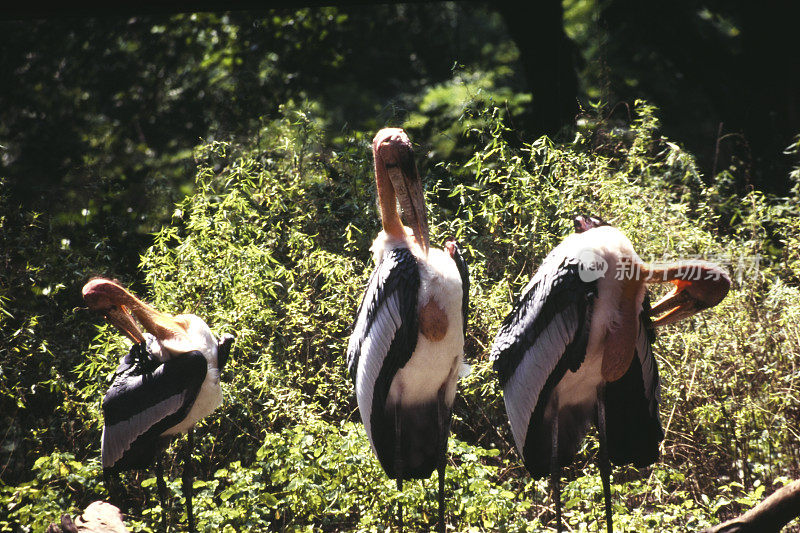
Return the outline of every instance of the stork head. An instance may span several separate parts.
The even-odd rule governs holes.
[[[601,218],[593,215],[580,214],[573,218],[574,229],[576,233],[582,233],[593,228],[603,226],[609,226],[611,225]]]
[[[400,204],[406,224],[412,229],[415,238],[424,253],[427,254],[429,247],[429,234],[424,195],[421,180],[414,159],[414,152],[410,141],[404,130],[397,128],[385,128],[378,132],[373,141],[373,152],[375,163],[376,180],[379,192],[384,230],[394,237],[402,237],[402,224],[395,205],[384,205],[392,202],[396,199]],[[389,190],[394,193],[389,195]]]
[[[728,293],[731,282],[728,273],[720,266],[702,261],[694,261],[671,266],[662,271],[663,281],[669,281],[674,285],[674,289],[655,304],[651,309],[650,314],[655,325],[659,326],[674,323],[720,303]],[[649,281],[662,281],[652,279],[655,273],[651,272]]]
[[[144,336],[125,304],[127,291],[114,281],[97,277],[85,284],[82,290],[84,300],[90,310],[103,314],[107,321],[136,343],[144,342]]]
[[[97,278],[89,281],[82,289],[83,298],[89,309],[102,313],[108,322],[115,326],[132,340],[137,343],[144,341],[144,336],[134,318],[138,319],[146,330],[155,336],[169,352],[182,353],[193,349],[187,332],[188,322],[159,311],[134,296],[117,282],[102,278]]]

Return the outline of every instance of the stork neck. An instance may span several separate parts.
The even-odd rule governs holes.
[[[401,219],[396,207],[396,194],[386,171],[380,168],[380,163],[376,161],[376,182],[381,213],[382,226],[385,232],[390,236],[396,239],[405,239],[405,232]]]
[[[641,301],[639,297],[644,285],[641,281],[634,279],[623,280],[616,307],[615,312],[616,319],[608,331],[604,344],[604,353],[601,368],[602,377],[607,382],[613,382],[621,378],[627,371],[635,354],[635,345],[638,332],[638,314],[641,307]]]

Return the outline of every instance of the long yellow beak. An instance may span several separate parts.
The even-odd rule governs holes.
[[[651,309],[650,314],[656,326],[671,324],[691,316],[705,309],[715,306],[723,300],[730,288],[730,278],[726,271],[718,265],[702,262],[667,265],[658,269],[651,269],[648,273],[647,283],[660,282],[669,282],[674,285],[674,289],[655,304]]]
[[[387,178],[394,196],[400,204],[405,224],[411,228],[415,238],[424,253],[427,254],[429,249],[429,231],[424,194],[420,177],[415,163],[412,145],[406,133],[400,128],[384,128],[377,133],[373,142],[373,149],[376,162],[376,178],[380,190]],[[392,205],[384,205],[384,199],[380,198],[384,228],[388,233],[387,222],[391,225],[393,231],[402,237],[402,230],[392,196],[385,196]]]
[[[134,319],[126,307],[119,305],[108,309],[104,314],[106,320],[134,342],[138,344],[144,341],[144,337],[143,333]]]

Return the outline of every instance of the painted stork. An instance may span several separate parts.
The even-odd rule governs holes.
[[[444,480],[446,451],[457,381],[462,370],[468,302],[468,272],[457,244],[450,238],[444,243],[445,250],[430,248],[423,190],[409,138],[401,129],[387,128],[378,132],[373,141],[375,175],[383,229],[373,243],[371,249],[376,266],[368,282],[348,344],[347,359],[349,373],[354,383],[361,417],[372,448],[385,472],[402,489],[402,480],[427,479],[437,468],[439,485],[439,529],[444,532]],[[404,227],[396,206],[398,200],[409,227]],[[402,528],[402,507],[398,505],[398,518]]]
[[[218,341],[204,321],[195,315],[189,314],[174,316],[161,312],[137,298],[116,282],[100,278],[89,281],[82,289],[83,298],[90,309],[104,314],[106,320],[135,342],[130,352],[121,358],[112,383],[103,400],[104,425],[101,444],[102,462],[105,474],[115,474],[127,470],[147,468],[155,463],[163,510],[166,490],[159,454],[174,437],[186,432],[188,441],[183,478],[183,491],[186,498],[188,529],[193,532],[191,454],[193,446],[192,430],[195,424],[221,405],[220,373],[228,359],[233,341],[232,335],[225,335]],[[134,317],[140,322],[147,332],[141,331]],[[162,515],[163,526],[166,530],[166,517]]]
[[[612,532],[610,489],[610,463],[643,467],[656,462],[664,435],[659,418],[660,380],[652,349],[654,327],[672,323],[719,303],[729,291],[730,278],[722,268],[705,262],[644,264],[624,234],[597,217],[580,215],[574,219],[575,233],[567,237],[547,256],[500,327],[490,352],[498,375],[515,444],[527,470],[537,479],[550,473],[558,527],[561,531],[559,479],[561,468],[571,462],[591,423],[597,425],[599,437],[599,464],[603,484],[607,531]],[[674,284],[674,290],[650,309],[646,285],[667,282]]]

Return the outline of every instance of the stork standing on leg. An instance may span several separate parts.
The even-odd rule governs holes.
[[[457,381],[462,368],[468,299],[468,272],[455,241],[447,240],[444,250],[430,248],[424,196],[410,141],[402,130],[390,128],[379,131],[373,141],[375,174],[383,228],[371,247],[376,265],[359,308],[347,352],[348,369],[355,386],[359,409],[370,443],[384,471],[402,488],[402,480],[427,479],[437,468],[439,480],[439,530],[444,532],[444,478],[446,451]],[[404,227],[396,206],[398,200],[409,228]],[[402,525],[402,508],[397,512]]]
[[[729,291],[730,280],[723,268],[704,262],[647,265],[639,258],[625,234],[596,217],[580,215],[574,219],[576,233],[569,236],[547,256],[500,327],[490,352],[503,392],[507,412],[517,450],[534,479],[550,474],[556,509],[557,529],[561,530],[559,482],[561,468],[571,462],[592,422],[598,427],[600,450],[600,470],[603,483],[607,531],[611,533],[610,464],[644,467],[658,460],[658,446],[664,436],[659,417],[660,381],[651,345],[654,340],[654,326],[672,323],[719,303]],[[645,289],[648,283],[674,283],[675,289],[650,309]]]
[[[107,320],[135,343],[130,352],[121,359],[112,384],[103,400],[104,425],[101,446],[102,464],[106,475],[156,465],[162,509],[166,492],[159,454],[175,436],[186,433],[188,440],[183,480],[189,531],[194,531],[191,464],[192,430],[195,424],[221,405],[220,373],[228,358],[233,340],[232,336],[224,335],[219,342],[204,321],[193,314],[173,316],[159,311],[135,297],[118,283],[99,277],[90,281],[82,288],[83,298],[91,310],[103,313]],[[139,321],[148,333],[141,331],[134,317]]]

